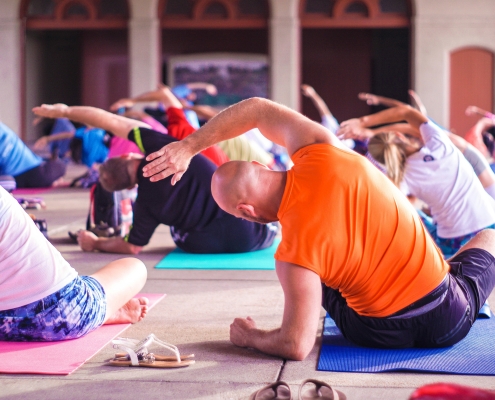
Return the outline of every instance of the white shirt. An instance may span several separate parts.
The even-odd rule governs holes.
[[[429,120],[419,128],[425,144],[421,150],[407,157],[404,179],[408,186],[410,193],[427,203],[430,207],[432,216],[437,225],[437,235],[442,238],[456,238],[480,230],[495,223],[495,201],[485,191],[471,166],[459,150],[455,147],[444,130]]]
[[[39,230],[29,216],[13,197],[0,186],[0,310],[6,310],[23,306],[43,298],[61,289],[77,277],[77,273],[62,256],[49,242]]]

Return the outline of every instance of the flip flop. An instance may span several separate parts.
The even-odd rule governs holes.
[[[156,361],[177,361],[176,357],[174,356],[168,356],[158,355],[153,353],[154,357]],[[129,360],[129,357],[127,353],[116,353],[114,359],[117,360]],[[193,354],[189,354],[185,355],[180,355],[181,362],[183,360],[187,360],[194,359],[195,355]]]
[[[173,352],[176,354],[177,347],[160,340],[153,334],[151,334],[144,339],[140,341],[136,339],[125,338],[119,337],[113,341],[114,348],[121,348],[120,346],[131,348],[138,356],[147,354],[149,353],[148,348],[151,344],[155,343]],[[154,354],[155,360],[158,361],[177,361],[177,356],[166,356]],[[121,358],[129,359],[129,356],[127,352],[123,353],[115,353],[115,359],[123,359]],[[181,360],[194,358],[195,354],[179,355]]]
[[[186,367],[195,363],[195,360],[173,361],[158,361],[154,360],[154,357],[149,357],[151,358],[141,360],[143,361],[121,360],[113,359],[109,361],[109,365],[118,366],[122,367],[123,366],[129,367],[130,366],[146,367],[157,368],[173,368]],[[152,353],[149,354],[152,356]]]
[[[298,396],[299,400],[311,400],[315,399],[326,400],[345,400],[346,396],[341,392],[332,388],[326,383],[322,381],[311,379],[307,379],[300,384]]]
[[[260,389],[251,395],[250,400],[291,400],[292,398],[291,391],[289,386],[286,382],[282,381],[277,381]]]
[[[137,366],[159,368],[175,368],[188,366],[196,362],[192,359],[194,355],[181,356],[177,347],[160,340],[153,334],[151,334],[144,339],[140,341],[134,339],[122,338],[118,338],[112,341],[113,347],[119,349],[123,350],[127,353],[117,353],[115,358],[109,361],[109,365],[120,366]],[[147,347],[154,343],[160,345],[173,353],[173,356],[156,356],[152,353],[149,353]]]

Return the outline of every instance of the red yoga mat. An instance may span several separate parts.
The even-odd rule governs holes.
[[[104,325],[84,337],[72,340],[53,342],[0,342],[0,373],[13,374],[22,374],[69,375],[91,358],[117,336],[132,324],[116,324],[114,325]],[[149,309],[159,302],[166,294],[145,294],[139,293],[139,297],[147,297],[149,301]]]

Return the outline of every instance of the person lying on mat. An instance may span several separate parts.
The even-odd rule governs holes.
[[[83,251],[92,251],[96,250],[115,253],[138,254],[149,241],[156,228],[160,224],[168,225],[175,244],[184,251],[194,253],[238,253],[263,249],[271,246],[278,231],[278,226],[274,224],[260,225],[253,222],[238,219],[220,209],[212,197],[210,184],[211,178],[217,167],[204,156],[199,155],[193,159],[190,173],[185,176],[181,184],[173,187],[166,181],[154,185],[142,176],[142,169],[146,162],[142,157],[131,154],[126,156],[109,159],[100,166],[100,182],[105,190],[115,191],[134,187],[137,183],[137,198],[133,208],[133,221],[129,234],[124,238],[116,236],[109,238],[98,237],[89,231],[79,231],[78,241]],[[33,111],[38,115],[54,117],[67,116],[72,120],[97,126],[136,143],[144,154],[149,154],[176,140],[170,136],[149,129],[143,122],[117,115],[93,107],[69,107],[64,104],[38,106]]]
[[[110,111],[115,111],[122,108],[133,107],[136,103],[145,102],[160,102],[165,109],[168,122],[168,134],[177,140],[181,140],[194,132],[197,128],[191,125],[187,118],[182,104],[179,100],[172,92],[168,86],[160,85],[160,87],[154,91],[146,92],[134,98],[124,98],[117,101],[110,106]],[[202,154],[211,160],[214,164],[218,166],[229,160],[227,156],[221,148],[215,145],[203,151]]]
[[[147,297],[133,298],[144,285],[148,272],[142,262],[134,258],[125,258],[111,262],[90,276],[80,276],[42,234],[28,214],[10,194],[0,187],[0,341],[55,341],[79,338],[96,329],[103,324],[136,323],[146,316],[148,309],[148,301]]]
[[[147,156],[148,164],[144,167],[143,176],[154,182],[172,176],[171,185],[179,185],[187,176],[192,157],[203,148],[256,127],[271,140],[286,147],[294,163],[293,168],[287,172],[271,171],[258,164],[237,161],[223,164],[212,177],[212,193],[221,208],[240,218],[260,222],[280,221],[283,233],[281,242],[275,254],[277,275],[284,291],[285,304],[281,328],[269,331],[259,329],[251,317],[235,319],[230,328],[230,339],[235,345],[254,348],[266,353],[296,360],[303,360],[313,348],[322,304],[347,339],[361,346],[392,348],[449,346],[461,340],[468,332],[481,306],[495,285],[495,230],[484,230],[463,247],[449,263],[445,261],[408,200],[392,182],[365,158],[345,147],[336,136],[319,124],[288,108],[265,99],[251,98],[229,107],[183,141],[171,143],[160,150]],[[418,129],[428,123],[426,118],[408,106],[400,107],[400,120],[406,119]]]
[[[64,162],[58,159],[48,160],[44,160],[30,150],[18,136],[10,128],[0,121],[0,175],[9,175],[15,178],[17,188],[33,188],[57,186],[67,170]]]

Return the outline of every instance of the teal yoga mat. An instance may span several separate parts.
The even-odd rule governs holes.
[[[273,257],[280,240],[276,239],[271,247],[261,250],[243,253],[202,254],[197,254],[187,253],[179,249],[174,250],[163,258],[155,267],[158,269],[200,269],[223,270],[275,270],[275,261]]]

